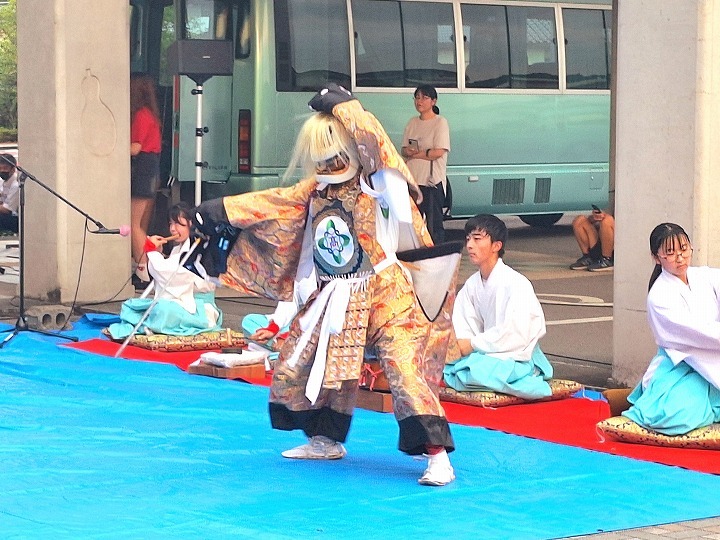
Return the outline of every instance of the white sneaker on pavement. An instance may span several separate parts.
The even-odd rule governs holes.
[[[451,482],[455,479],[454,471],[450,463],[447,452],[444,450],[437,454],[428,456],[428,465],[423,475],[418,481],[420,485],[437,486],[443,486]]]
[[[282,452],[282,456],[286,458],[295,459],[331,460],[342,459],[347,453],[342,444],[324,436],[315,436],[310,438],[308,443],[286,451]]]

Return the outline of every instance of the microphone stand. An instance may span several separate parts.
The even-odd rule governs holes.
[[[25,183],[28,178],[49,192],[90,221],[100,230],[106,228],[97,220],[93,218],[24,169],[10,161],[4,155],[0,154],[0,158],[18,171],[19,193],[19,216],[18,225],[19,247],[19,315],[13,329],[0,331],[0,333],[11,332],[0,344],[0,349],[19,333],[23,331],[31,331],[54,337],[65,339],[77,342],[79,338],[39,329],[29,329],[25,312],[24,269],[25,265],[24,248]]]

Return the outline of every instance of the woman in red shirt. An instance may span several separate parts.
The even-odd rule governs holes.
[[[158,186],[161,145],[161,130],[154,82],[149,75],[132,75],[130,83],[131,126],[131,237],[132,255],[135,266],[135,273],[140,280],[146,282],[150,280],[147,271],[147,258],[143,250],[154,207],[155,195]]]

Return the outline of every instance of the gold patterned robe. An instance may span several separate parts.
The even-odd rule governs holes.
[[[346,205],[352,215],[353,234],[363,254],[375,269],[351,295],[341,333],[330,338],[322,387],[313,403],[305,394],[316,358],[321,322],[303,332],[301,321],[323,291],[317,291],[295,318],[276,365],[270,394],[270,412],[273,428],[287,430],[302,429],[308,436],[323,435],[340,442],[345,442],[356,401],[363,350],[377,358],[386,373],[393,398],[394,411],[400,427],[399,449],[410,454],[422,454],[428,445],[444,446],[449,452],[455,448],[437,392],[452,332],[451,315],[455,292],[454,279],[440,314],[433,322],[429,321],[418,304],[409,275],[398,262],[383,264],[392,254],[386,254],[378,241],[377,223],[385,218],[380,203],[371,196],[356,189],[359,177],[340,186],[325,186],[321,195],[314,177],[290,187],[273,189],[223,198],[224,206],[231,224],[242,231],[229,257],[227,272],[219,277],[224,284],[235,289],[279,300],[290,300],[303,249],[308,250],[306,231],[313,199],[318,196],[341,197],[344,189],[356,193]],[[399,156],[377,121],[354,101],[337,105],[334,112],[355,136],[363,167],[374,166],[371,170],[394,165],[410,179],[408,198],[416,187]],[[411,230],[417,247],[431,246],[432,242],[414,202],[410,200],[412,215]],[[372,135],[379,128],[384,137]]]

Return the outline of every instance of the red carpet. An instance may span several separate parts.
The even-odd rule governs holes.
[[[677,466],[706,473],[720,474],[720,451],[668,448],[624,443],[602,438],[595,428],[596,423],[610,416],[609,405],[604,401],[581,398],[572,398],[556,401],[519,405],[490,409],[447,402],[443,403],[449,422],[463,425],[476,426],[551,442],[648,461]],[[128,346],[121,356],[126,359],[158,362],[174,364],[184,370],[201,355],[201,351],[174,353],[159,352]],[[62,344],[68,347],[106,356],[113,356],[121,345],[104,339],[92,339],[75,343]],[[267,386],[271,383],[268,375],[265,379],[247,381],[254,384]]]
[[[162,363],[173,364],[184,370],[193,362],[199,358],[200,354],[205,351],[181,352],[176,352],[170,353],[150,350],[132,346],[127,346],[123,351],[121,357],[125,359],[158,362]],[[96,354],[113,357],[122,345],[105,339],[89,339],[91,340],[82,341],[75,343],[63,343],[62,345],[73,348]]]
[[[477,426],[551,442],[648,461],[677,466],[706,473],[720,474],[720,451],[656,447],[657,446],[624,443],[604,438],[595,430],[596,423],[611,416],[607,402],[582,398],[571,398],[550,402],[544,402],[489,409],[445,402],[443,403],[449,422],[466,425]]]
[[[125,359],[173,364],[186,372],[191,363],[197,360],[204,351],[180,352],[169,352],[155,351],[133,346],[127,346],[123,351],[120,357]],[[98,338],[77,342],[61,343],[60,345],[92,353],[110,357],[114,357],[121,344],[105,339]],[[271,377],[267,376],[263,379],[247,379],[247,382],[259,385],[269,386],[271,381]]]

